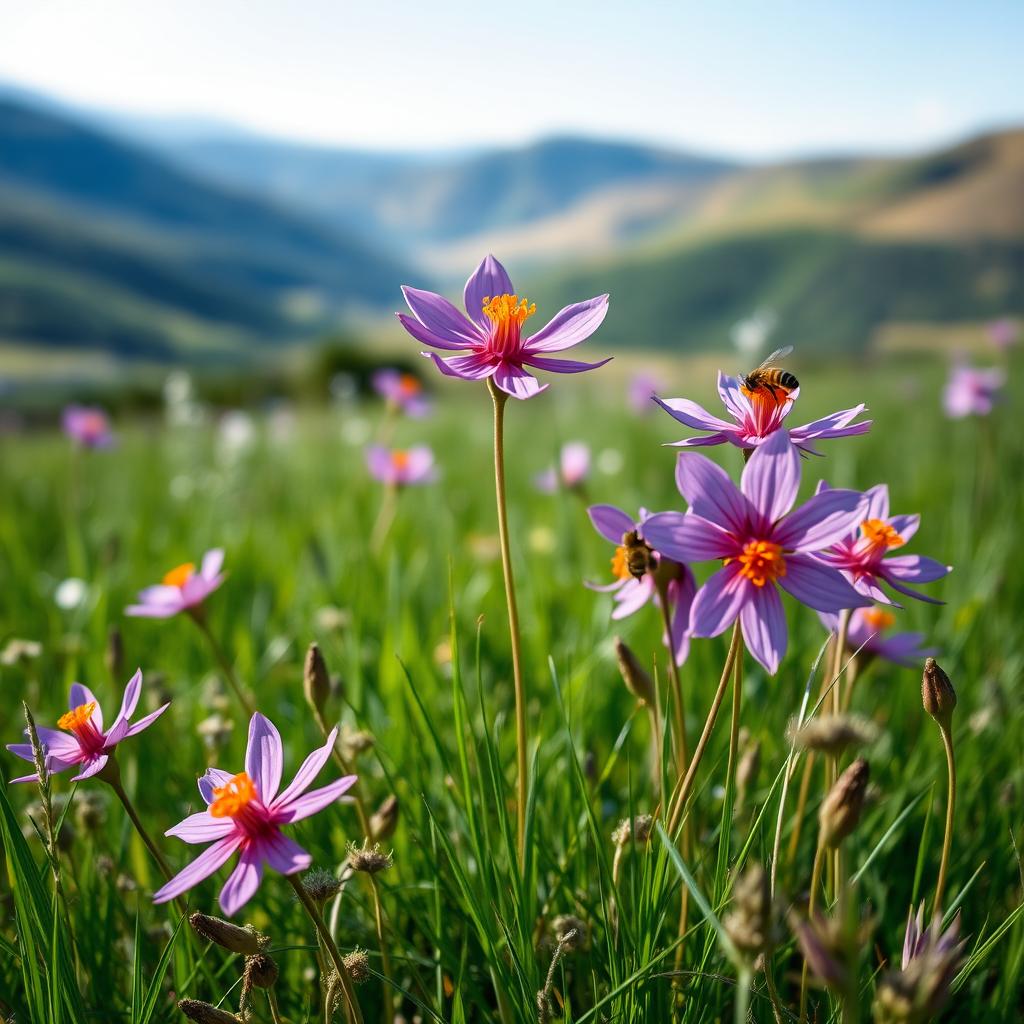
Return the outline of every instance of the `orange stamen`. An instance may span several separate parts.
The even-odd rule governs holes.
[[[752,401],[773,409],[784,405],[789,398],[789,389],[776,384],[769,388],[765,385],[759,385],[752,390],[741,384],[740,391]]]
[[[181,587],[194,575],[195,569],[194,563],[185,563],[176,567],[165,574],[162,581],[165,586]]]
[[[500,353],[518,348],[523,323],[536,312],[536,305],[528,303],[526,298],[521,299],[515,294],[504,294],[493,297],[485,297],[483,301],[483,312],[494,325],[494,333],[491,343]]]
[[[396,471],[401,472],[407,469],[410,463],[410,454],[404,450],[396,449],[391,454],[391,462],[392,466]]]
[[[766,541],[750,541],[745,546],[740,556],[725,558],[724,565],[737,560],[741,566],[740,575],[750,580],[756,587],[761,587],[787,574],[782,545]]]
[[[417,394],[422,390],[422,386],[418,378],[410,374],[402,374],[399,381],[399,390],[403,396],[409,396]]]
[[[883,548],[891,548],[900,546],[905,543],[901,536],[892,525],[880,519],[870,519],[864,521],[861,525],[862,536],[874,547]]]
[[[257,797],[254,782],[246,772],[240,772],[222,786],[213,789],[214,798],[209,807],[209,813],[214,817],[234,817],[241,813],[250,802]]]
[[[57,724],[60,729],[70,732],[76,733],[90,723],[93,712],[96,707],[96,702],[92,701],[70,710],[59,718]]]
[[[882,631],[892,626],[895,622],[896,618],[894,614],[884,609],[878,607],[866,609],[862,612],[863,620],[868,627],[875,631]]]

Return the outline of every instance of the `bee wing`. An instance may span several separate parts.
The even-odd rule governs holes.
[[[763,369],[786,357],[792,353],[793,349],[793,345],[789,345],[778,348],[774,351],[763,360],[756,369],[760,370]]]

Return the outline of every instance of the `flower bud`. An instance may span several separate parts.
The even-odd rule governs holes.
[[[922,700],[924,709],[940,726],[948,728],[952,719],[952,715],[957,703],[956,693],[949,678],[933,658],[926,659],[922,680]]]
[[[382,841],[390,838],[396,830],[399,813],[399,803],[396,795],[391,795],[384,800],[369,820],[369,827],[372,839],[376,841]]]
[[[735,884],[733,909],[723,920],[723,928],[738,950],[752,961],[772,946],[774,938],[773,910],[768,876],[761,865],[754,863],[739,878]]]
[[[878,737],[878,729],[872,722],[860,716],[847,714],[817,716],[806,721],[802,727],[790,729],[790,739],[800,749],[818,752],[837,757],[849,748],[856,748],[870,745]]]
[[[304,666],[304,692],[307,703],[319,716],[323,715],[325,706],[330,694],[330,680],[328,670],[318,645],[312,642],[307,651]]]
[[[647,705],[654,706],[656,702],[656,697],[653,683],[650,676],[643,668],[633,652],[620,637],[616,637],[614,642],[616,656],[621,674],[627,688],[638,700]]]
[[[834,848],[850,835],[860,820],[870,775],[868,762],[861,758],[853,762],[839,777],[827,795],[820,808],[819,817],[821,841],[824,845]]]
[[[248,985],[265,989],[272,988],[278,979],[279,971],[277,964],[271,957],[265,954],[258,954],[247,957],[245,965],[245,980]]]
[[[189,924],[199,936],[220,946],[234,953],[250,956],[256,955],[269,944],[269,938],[259,932],[250,925],[239,926],[222,919],[196,912],[189,916]]]
[[[322,907],[337,895],[341,887],[341,882],[331,871],[321,868],[314,868],[302,877],[302,885],[308,895],[318,906]]]
[[[653,827],[653,819],[651,815],[644,814],[636,816],[632,819],[623,819],[612,833],[612,839],[616,846],[626,846],[634,839],[637,844],[646,844],[650,839]]]
[[[241,1018],[233,1014],[218,1008],[208,1003],[192,999],[183,999],[178,1002],[178,1009],[190,1020],[200,1024],[240,1024]]]

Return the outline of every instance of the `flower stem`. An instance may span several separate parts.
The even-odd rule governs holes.
[[[354,799],[361,830],[365,838],[372,839],[369,818],[360,790],[360,780],[358,779],[350,792]],[[344,776],[354,774],[352,767],[342,755],[335,744],[331,751],[333,758]],[[331,733],[321,712],[314,707],[314,714],[317,725],[325,741]]]
[[[659,579],[656,583],[663,625],[666,633],[669,660],[669,674],[673,690],[673,710],[677,774],[679,778],[684,777],[687,767],[688,757],[682,684],[676,657],[675,643],[672,631],[671,611],[667,585]]]
[[[383,548],[384,544],[395,518],[397,510],[398,490],[397,485],[388,485],[385,489],[381,505],[371,534],[370,547],[373,554],[379,554]]]
[[[952,839],[956,794],[956,773],[953,740],[949,726],[939,723],[946,754],[948,774],[948,786],[945,831],[939,872],[933,906],[933,918],[937,921],[941,920],[943,899],[945,890]]]
[[[296,874],[289,874],[284,877],[292,887],[314,925],[318,936],[329,956],[343,991],[346,1019],[352,1024],[364,1024],[360,1007],[353,988],[350,976],[335,942],[316,904],[309,895]]]
[[[245,693],[237,676],[230,660],[210,629],[201,608],[190,610],[190,616],[204,635],[216,661],[219,665],[231,687],[246,713],[251,717],[257,711]]]
[[[371,872],[367,876],[372,893],[374,908],[376,933],[381,953],[383,998],[382,1013],[383,1024],[392,1024],[393,1020],[392,977],[390,958],[385,941],[384,920],[380,889],[374,876]]]
[[[852,611],[846,608],[840,614],[833,655],[831,680],[832,714],[839,715],[842,709],[842,684],[843,662]],[[832,901],[838,899],[839,892],[843,884],[842,873],[842,858],[839,846],[837,846],[829,864],[830,890]],[[825,796],[839,776],[840,760],[839,755],[832,755],[828,757]]]
[[[813,917],[817,901],[817,891],[820,886],[822,867],[826,848],[824,843],[819,841],[813,863],[808,905],[808,919]],[[801,1020],[805,1020],[808,971],[808,964],[805,957],[802,969],[799,1005],[799,1015]]]
[[[159,849],[146,831],[135,809],[122,784],[120,770],[117,762],[112,755],[99,775],[111,788],[122,804],[138,835],[141,839],[167,881],[173,877],[173,873]]]
[[[734,627],[720,682],[707,717],[704,727],[686,774],[673,799],[671,813],[669,817],[668,831],[670,835],[674,835],[679,825],[686,803],[694,785],[697,771],[709,742],[733,669],[742,641],[741,625],[737,619]]]
[[[509,537],[504,460],[504,412],[508,396],[496,386],[492,378],[488,378],[488,386],[493,402],[495,484],[499,533],[512,654],[515,700],[517,756],[517,829],[519,861],[522,868],[525,860],[525,822],[527,795],[527,740],[520,632]]]
[[[272,1024],[283,1024],[276,996],[272,988],[266,990],[269,1007],[271,1012]]]

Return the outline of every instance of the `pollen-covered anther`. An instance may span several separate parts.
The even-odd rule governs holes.
[[[905,543],[903,538],[892,525],[880,519],[867,519],[861,525],[862,536],[874,547],[884,549],[898,547]]]
[[[410,460],[410,455],[408,451],[401,449],[396,449],[391,454],[391,462],[393,467],[396,471],[401,472],[409,468]]]
[[[213,789],[213,795],[214,799],[209,806],[209,813],[214,817],[237,817],[256,796],[256,789],[253,781],[245,771],[234,776],[222,786]]]
[[[726,566],[734,561],[740,563],[740,575],[748,579],[757,587],[763,587],[768,583],[786,575],[786,565],[782,546],[776,543],[760,540],[752,540],[745,545],[740,555],[725,559]]]
[[[77,734],[87,727],[91,725],[91,719],[97,705],[95,700],[78,706],[61,716],[58,720],[57,724],[60,729]]]
[[[865,624],[874,631],[880,632],[891,627],[895,624],[896,618],[893,613],[881,608],[866,608],[862,613],[862,617]]]
[[[164,586],[182,587],[195,573],[195,563],[183,563],[166,573],[162,580]]]
[[[492,297],[485,297],[483,301],[483,313],[492,323],[490,346],[496,354],[509,354],[518,350],[520,344],[522,324],[536,312],[536,305],[514,294],[504,294]]]

